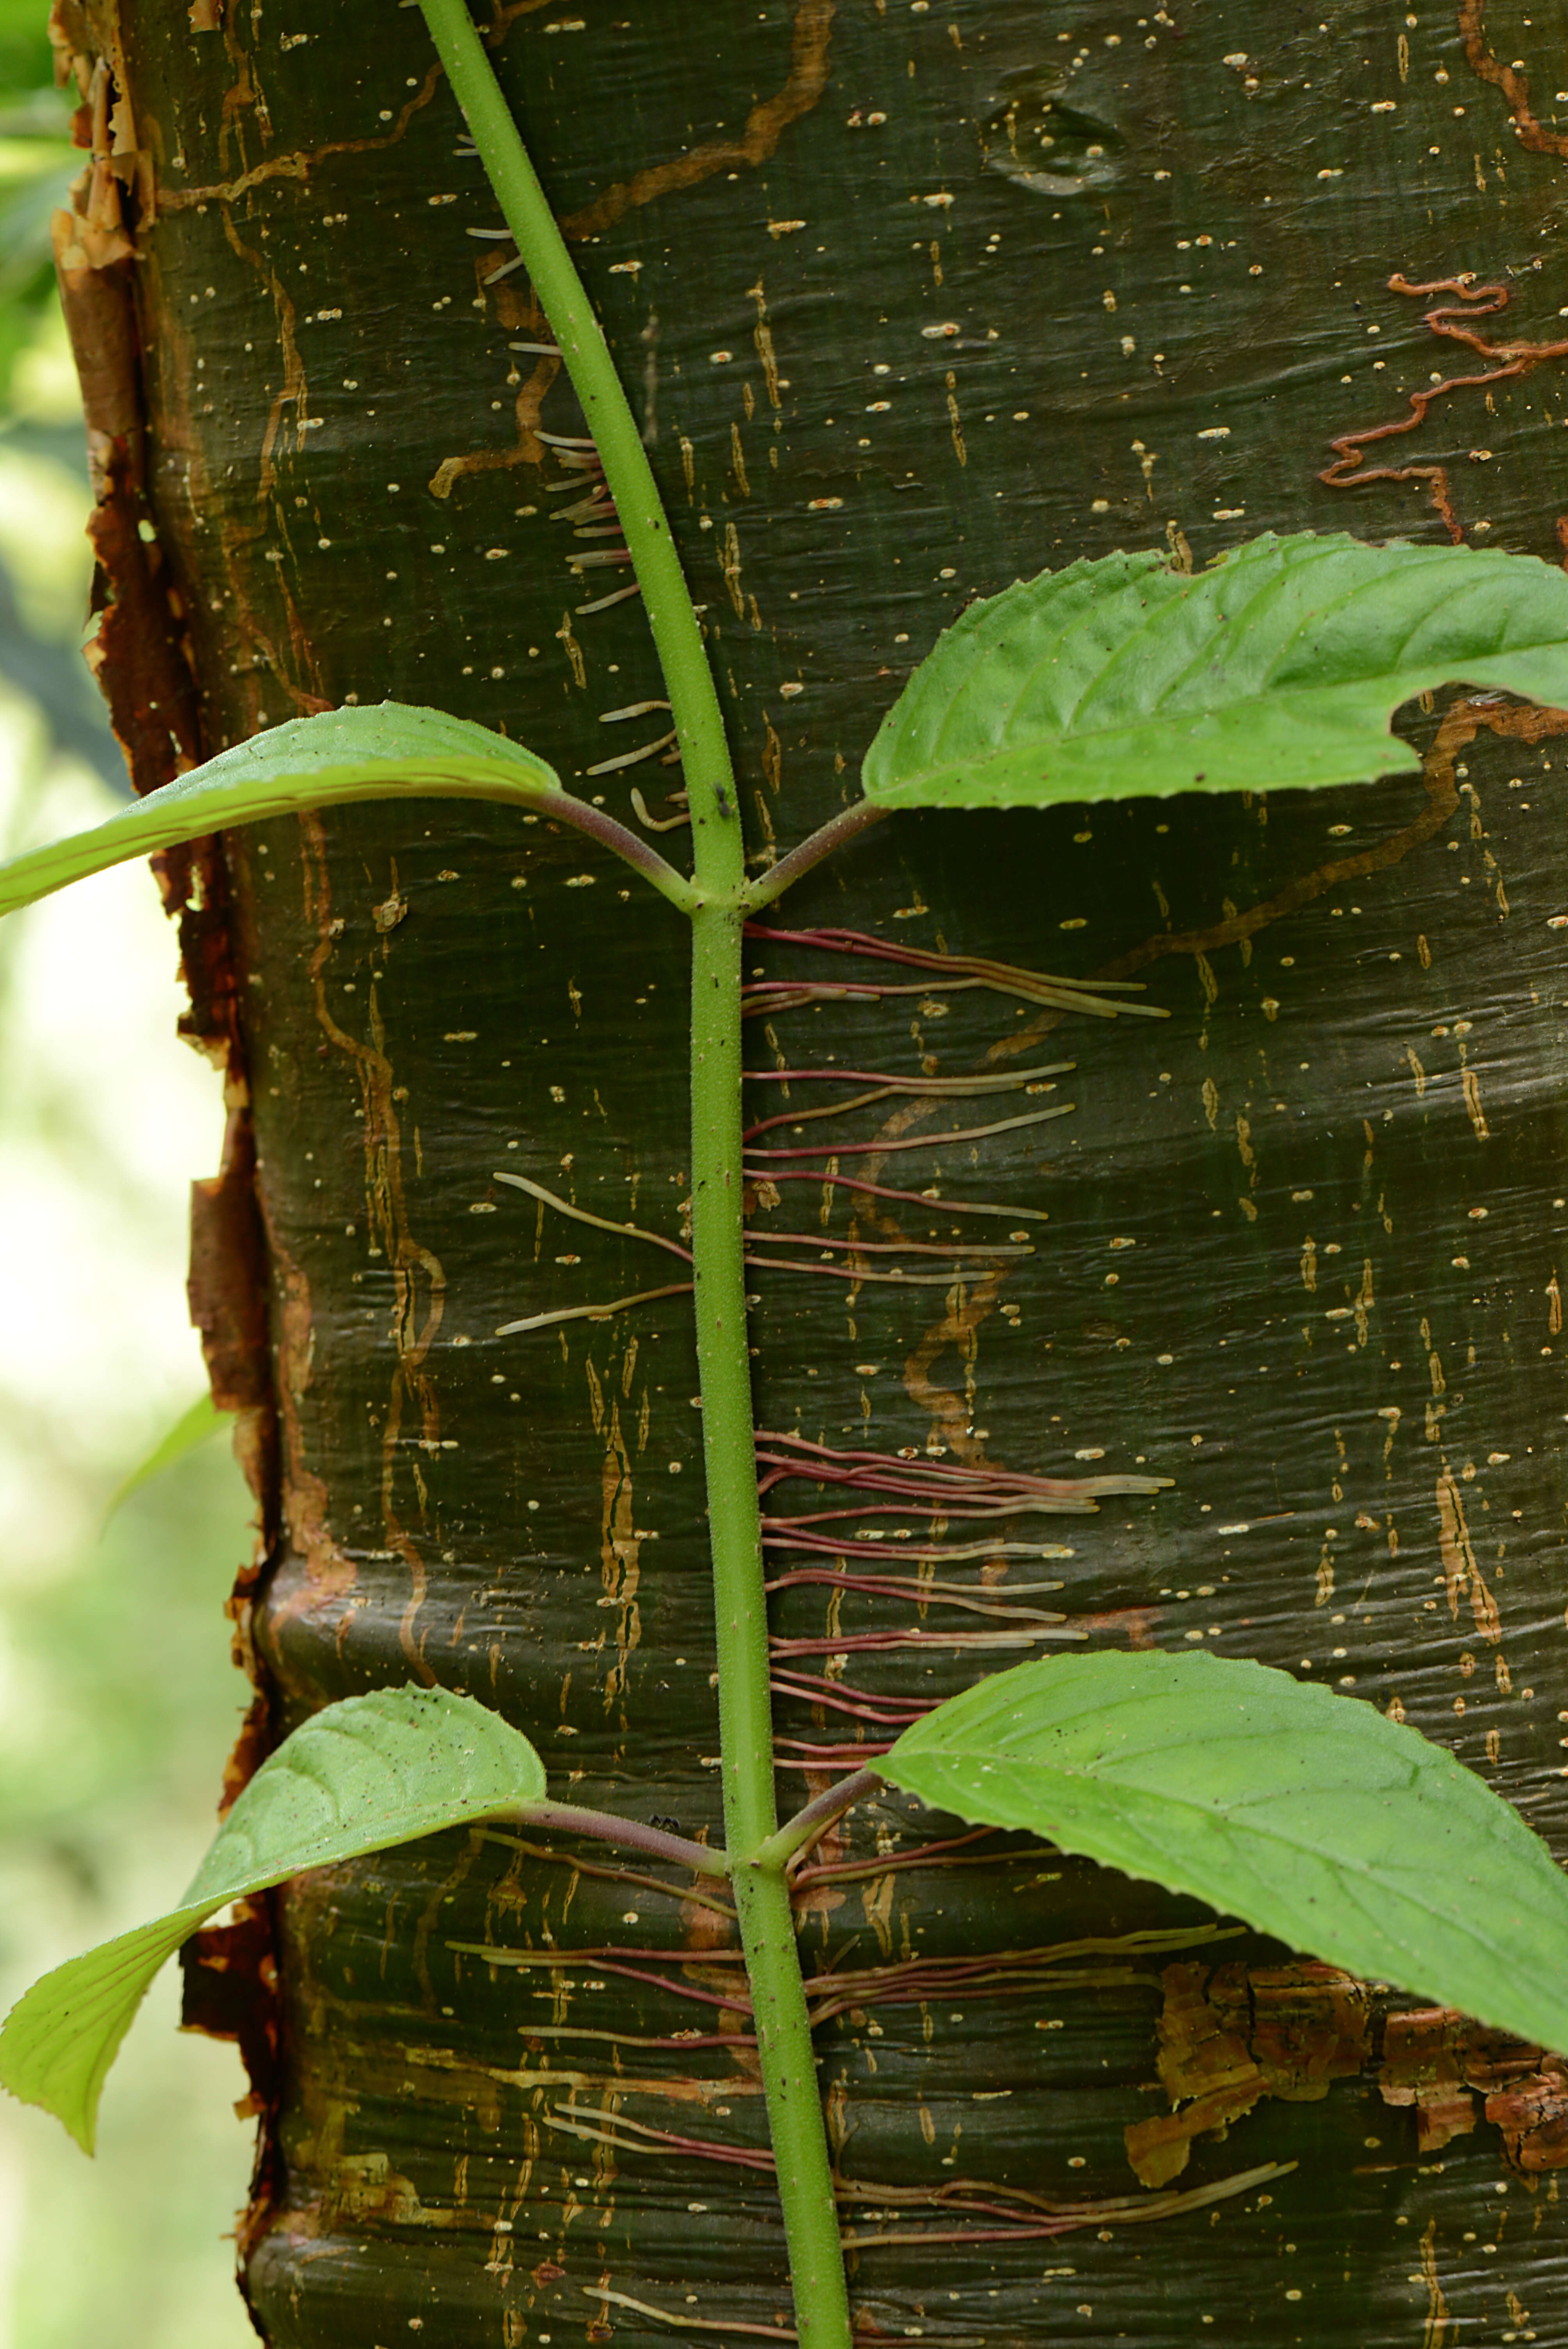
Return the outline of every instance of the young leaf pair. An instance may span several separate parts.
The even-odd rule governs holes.
[[[1044,574],[970,606],[918,667],[873,739],[861,771],[871,809],[1031,807],[1185,792],[1324,787],[1419,769],[1418,756],[1389,730],[1392,712],[1417,695],[1453,680],[1568,705],[1568,575],[1535,559],[1469,547],[1368,546],[1346,535],[1262,535],[1195,578],[1173,571],[1156,553],[1118,554]],[[388,797],[482,797],[549,816],[593,835],[686,911],[696,902],[691,884],[628,828],[564,790],[552,766],[521,746],[446,713],[389,702],[287,722],[224,752],[99,825],[0,865],[0,916],[106,868],[211,833],[307,809]],[[759,906],[779,893],[767,875],[747,894]],[[815,861],[791,854],[791,878]]]
[[[973,1823],[1018,1829],[1195,1898],[1364,1976],[1387,1981],[1544,2045],[1568,2045],[1568,2001],[1560,1957],[1568,1940],[1568,1880],[1518,1816],[1442,1749],[1375,1710],[1254,1663],[1159,1653],[1058,1657],[995,1674],[906,1730],[877,1767],[882,1782]],[[532,1744],[472,1698],[412,1687],[338,1702],[306,1722],[269,1757],[239,1798],[181,1902],[168,1913],[65,1964],[29,1990],[0,2031],[0,2081],[16,2095],[51,2109],[90,2152],[103,2080],[150,1982],[180,1943],[225,1904],[311,1868],[336,1865],[441,1829],[487,1820],[538,1823],[544,1810],[545,1771]],[[614,1838],[614,1822],[562,1808],[551,1823]]]

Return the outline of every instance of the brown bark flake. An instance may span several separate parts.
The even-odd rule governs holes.
[[[247,2208],[237,2214],[236,2254],[242,2264],[265,2231],[281,2182],[281,2159],[273,2120],[280,2082],[279,2058],[281,2022],[277,1994],[278,1979],[270,1900],[263,1894],[235,1904],[230,1922],[204,1927],[179,1952],[182,1976],[181,2026],[237,2044],[251,2087],[236,2107],[237,2116],[266,2115],[267,2122],[258,2136],[258,2166],[253,2177]]]
[[[102,617],[88,657],[109,706],[111,721],[139,792],[146,792],[193,765],[200,756],[193,682],[184,641],[184,614],[153,533],[145,495],[143,398],[131,269],[137,256],[127,220],[126,196],[133,191],[146,203],[145,175],[112,23],[100,27],[92,11],[57,9],[50,26],[62,80],[73,79],[83,98],[74,133],[92,159],[71,190],[71,206],[54,214],[52,232],[63,309],[82,386],[95,507],[88,531],[98,561],[91,605]]]
[[[1568,2067],[1560,2057],[1548,2058],[1540,2071],[1485,2097],[1485,2118],[1501,2130],[1510,2163],[1527,2176],[1568,2167]]]
[[[156,550],[140,536],[146,504],[132,479],[133,455],[127,443],[100,452],[99,495],[88,528],[98,567],[92,599],[102,618],[87,657],[108,704],[110,721],[138,792],[146,794],[199,762],[194,688],[183,642],[182,616]]]
[[[253,1185],[253,1148],[247,1127],[234,1137],[234,1145],[219,1174],[192,1184],[188,1295],[191,1322],[200,1334],[214,1403],[221,1412],[244,1412],[270,1405],[272,1392],[266,1330],[264,1245]]]
[[[1325,2097],[1332,2080],[1358,2073],[1367,2055],[1370,2004],[1367,1988],[1339,1970],[1312,1961],[1253,1971],[1236,1962],[1216,1970],[1196,1962],[1174,1964],[1163,1971],[1164,2005],[1159,2024],[1159,2075],[1174,2108],[1171,2114],[1127,2127],[1125,2137],[1130,2163],[1144,2186],[1160,2187],[1185,2168],[1193,2138],[1240,2118],[1265,2095],[1310,2102]]]
[[[1418,2152],[1424,2157],[1439,2151],[1455,2137],[1472,2132],[1480,2117],[1501,2128],[1510,2165],[1528,2174],[1568,2167],[1568,2067],[1562,2058],[1477,2023],[1451,2009],[1429,2007],[1388,2015],[1377,2088],[1387,2105],[1416,2108]],[[1485,2099],[1478,2114],[1476,2095]]]

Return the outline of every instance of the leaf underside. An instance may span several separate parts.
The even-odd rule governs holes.
[[[111,866],[222,830],[330,804],[396,796],[487,798],[538,809],[562,795],[559,777],[545,761],[483,727],[429,709],[388,702],[364,708],[352,707],[281,724],[224,751],[98,825],[0,865],[0,916]]]
[[[1418,755],[1388,731],[1393,711],[1414,697],[1450,681],[1496,688],[1542,702],[1568,705],[1568,575],[1537,559],[1489,549],[1365,544],[1344,534],[1262,535],[1197,577],[1172,571],[1161,554],[1118,554],[1044,574],[967,609],[916,670],[875,736],[861,770],[866,796],[886,807],[1034,806],[1202,791],[1324,787],[1418,768]]]
[[[33,1986],[12,2011],[0,2033],[0,2083],[15,2095],[53,2112],[90,2154],[102,2082],[158,1968],[209,1918],[232,1901],[301,1874],[541,1800],[546,1788],[543,1764],[529,1742],[479,1702],[443,1691],[409,1688],[342,1701],[306,1721],[272,1754],[239,1796],[179,1907],[63,1964]]]
[[[1033,1831],[1061,1847],[1189,1895],[1361,1976],[1408,1990],[1551,2049],[1568,2047],[1568,1879],[1519,1814],[1444,1750],[1366,1704],[1253,1662],[1153,1652],[1065,1657],[1026,1663],[991,1677],[907,1729],[877,1767],[891,1783],[967,1820]]]

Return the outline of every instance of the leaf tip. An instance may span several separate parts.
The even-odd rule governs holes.
[[[46,2068],[38,2065],[36,2045],[30,2045],[26,2016],[39,1985],[36,1985],[16,2002],[0,2028],[0,2087],[21,2104],[36,2106],[57,2119],[89,2158],[96,2156],[97,2121],[102,2085],[101,2077],[75,2095],[53,2091]]]

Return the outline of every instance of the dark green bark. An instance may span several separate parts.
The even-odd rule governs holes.
[[[1074,1059],[1072,1118],[981,1142],[841,1160],[866,1181],[1049,1211],[1032,1261],[927,1288],[758,1273],[753,1334],[760,1423],[823,1442],[1073,1475],[1148,1469],[1174,1490],[1041,1527],[1072,1552],[1000,1583],[1061,1575],[1068,1628],[1099,1640],[1197,1641],[1326,1678],[1449,1741],[1562,1847],[1563,1565],[1560,721],[1452,698],[1410,719],[1429,755],[1422,786],[886,824],[789,895],[775,919],[1146,983],[1168,1019],[1101,1022],[950,988],[758,1020],[750,1063],[962,1073],[986,1061]],[[1218,5],[1178,20],[1013,0],[553,15],[526,1],[497,16],[496,60],[624,366],[709,630],[758,863],[842,806],[881,711],[961,604],[1042,565],[1152,541],[1202,563],[1262,527],[1470,534],[1553,557],[1561,360],[1454,393],[1368,460],[1449,470],[1347,491],[1321,481],[1337,435],[1398,419],[1435,375],[1485,373],[1387,284],[1479,273],[1513,292],[1496,339],[1555,337],[1556,135],[1508,63],[1550,79],[1563,23]],[[538,1739],[561,1794],[715,1829],[713,1649],[687,1304],[499,1339],[501,1323],[658,1285],[669,1260],[535,1208],[496,1169],[676,1237],[686,1191],[685,942],[676,916],[569,837],[488,811],[414,804],[231,840],[193,934],[207,1026],[234,1028],[250,1078],[277,1437],[264,1573],[242,1609],[276,1733],[322,1700],[413,1676],[473,1690]],[[959,1829],[892,1799],[857,1810],[802,1919],[820,2057],[863,2331],[957,2343],[1389,2342],[1555,2337],[1564,2330],[1557,2073],[1460,2033],[1425,2059],[1406,1999],[1330,1982],[1150,1889],[997,1837],[907,1869],[901,1857]],[[411,9],[272,16],[128,0],[74,36],[120,57],[148,461],[128,428],[117,512],[149,515],[187,627],[204,748],[349,695],[433,701],[511,731],[577,779],[665,723],[600,718],[662,693],[635,600],[578,615],[627,572],[574,574],[547,443],[581,429],[519,272],[499,278],[495,213]],[[276,1905],[279,2010],[244,2009],[269,2106],[245,2272],[260,2327],[277,2345],[669,2339],[787,2321],[781,2240],[761,2171],[624,2136],[626,2122],[729,2152],[766,2142],[728,1924],[714,1897],[484,1836],[445,1839],[306,1881]],[[1029,1651],[973,1644],[987,1618],[803,1583],[778,1595],[781,1694],[786,1806],[890,1733],[882,1718]],[[958,1216],[794,1183],[758,1223],[878,1241],[974,1239]],[[244,1273],[202,1289],[232,1394],[266,1405],[244,1350]],[[758,976],[915,976],[758,940]],[[1281,2163],[1244,2192],[1162,2216],[1129,2161],[1198,2190]],[[816,1131],[889,1144],[943,1126],[892,1103]],[[603,778],[608,807],[662,802],[678,778],[654,762]],[[1024,2194],[1098,2207],[1063,2240],[1020,2230]],[[1187,2165],[1157,2140],[1171,2083],[1198,2105]],[[249,1145],[237,1131],[225,1230],[242,1238]],[[785,1514],[835,1506],[799,1482],[771,1496]]]

